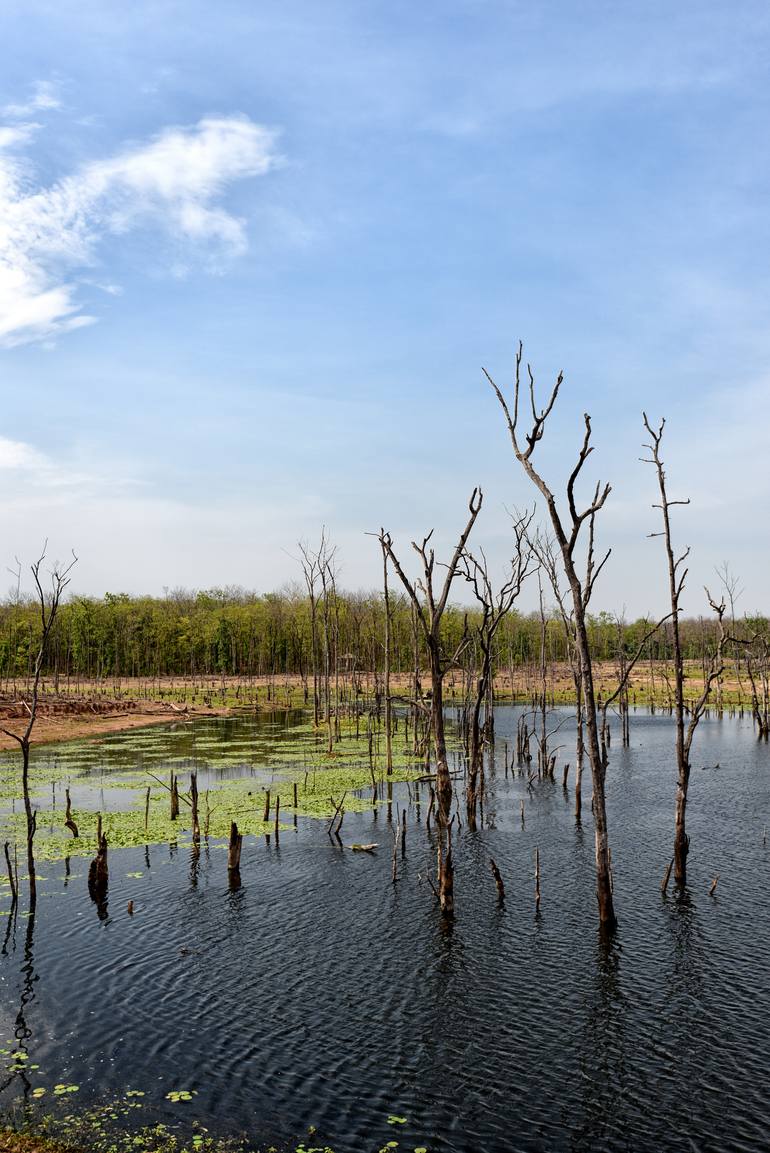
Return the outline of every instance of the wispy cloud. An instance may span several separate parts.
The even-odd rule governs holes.
[[[46,457],[26,442],[18,441],[0,436],[0,470],[33,470],[48,467],[49,463]]]
[[[33,92],[29,100],[23,103],[11,103],[0,108],[0,115],[6,118],[25,118],[37,112],[55,110],[61,107],[61,102],[57,94],[56,86],[51,81],[37,81],[33,87]]]
[[[264,174],[276,165],[275,133],[243,116],[205,118],[192,128],[168,127],[147,143],[127,146],[108,158],[91,161],[53,185],[30,192],[25,167],[11,149],[26,142],[34,125],[5,127],[6,149],[0,152],[0,346],[6,347],[37,340],[47,340],[94,322],[95,318],[83,313],[76,297],[77,285],[70,279],[77,269],[94,264],[99,243],[107,236],[118,236],[140,227],[159,227],[193,251],[230,258],[247,248],[243,222],[217,203],[234,181]]]

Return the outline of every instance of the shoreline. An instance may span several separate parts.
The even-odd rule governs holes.
[[[295,674],[279,677],[205,677],[113,678],[101,681],[58,682],[45,677],[41,685],[38,713],[31,741],[33,746],[60,743],[193,718],[312,709],[312,682]],[[669,667],[662,662],[646,663],[628,681],[628,705],[666,709],[670,706]],[[542,693],[542,670],[529,665],[500,670],[495,677],[495,696],[498,703],[529,703]],[[25,681],[7,682],[0,694],[0,728],[22,735],[28,721]],[[575,691],[569,666],[549,661],[546,666],[546,694],[549,705],[575,705]],[[357,675],[355,693],[349,675],[341,678],[343,707],[354,699],[372,701],[383,692],[381,675],[363,671]],[[726,670],[722,691],[724,711],[752,710],[747,686]],[[593,670],[596,690],[603,696],[613,693],[618,674],[612,662],[597,662]],[[465,678],[459,669],[446,674],[445,703],[455,707],[464,700]],[[393,673],[391,693],[403,701],[412,696],[412,677],[407,673]],[[686,669],[688,698],[697,696],[703,681],[700,663],[691,662]],[[16,749],[19,743],[6,732],[0,732],[0,751]],[[717,693],[713,692],[708,708],[717,708]]]

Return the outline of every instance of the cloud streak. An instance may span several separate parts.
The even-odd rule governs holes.
[[[0,347],[51,339],[94,322],[96,318],[83,312],[73,277],[79,269],[94,265],[100,242],[140,228],[159,228],[193,252],[230,260],[248,247],[243,222],[222,207],[221,200],[233,182],[263,175],[276,166],[275,133],[245,117],[206,117],[191,127],[168,127],[146,143],[131,145],[104,159],[89,162],[51,186],[30,191],[27,169],[15,150],[27,141],[38,125],[25,124],[0,127]],[[32,106],[11,106],[17,113]]]

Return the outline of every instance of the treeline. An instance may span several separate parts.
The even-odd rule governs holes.
[[[261,595],[233,587],[195,592],[176,590],[161,598],[108,593],[103,598],[73,597],[61,606],[47,654],[45,674],[84,678],[228,675],[241,677],[293,675],[313,677],[313,631],[310,599],[299,587]],[[330,662],[341,672],[372,671],[382,668],[385,613],[382,593],[344,593],[333,588],[325,600],[325,644]],[[544,635],[547,661],[557,662],[567,659],[563,624],[554,612],[544,622],[537,613],[523,615],[512,612],[503,622],[495,640],[495,670],[502,671],[540,660]],[[5,680],[30,676],[42,630],[39,605],[31,600],[13,599],[0,603],[0,675]],[[633,654],[650,625],[647,621],[622,622],[606,612],[590,617],[590,642],[595,660],[615,660],[621,652]],[[391,663],[393,671],[408,672],[414,668],[416,631],[408,602],[391,594]],[[714,636],[714,622],[707,618],[684,620],[681,627],[686,660],[705,660]],[[477,609],[450,605],[442,622],[448,651],[457,647],[467,626],[471,636],[479,619]],[[671,632],[664,625],[649,643],[647,656],[653,660],[672,659]],[[769,634],[767,619],[760,617],[740,622],[742,631]],[[473,643],[468,648],[468,661],[474,661]],[[316,619],[316,646],[322,627]]]

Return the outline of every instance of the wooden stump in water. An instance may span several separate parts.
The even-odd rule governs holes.
[[[232,872],[239,870],[243,836],[238,832],[238,828],[236,823],[232,821],[231,826],[228,850],[228,871]]]
[[[503,881],[498,867],[494,859],[490,857],[490,865],[496,884],[499,904],[502,905],[505,900],[505,891]]]
[[[100,834],[99,848],[95,857],[90,864],[88,876],[88,886],[90,897],[99,905],[103,904],[106,898],[109,880],[108,863],[108,846],[107,839],[104,834]]]
[[[200,840],[200,831],[198,805],[198,797],[197,772],[192,772],[190,778],[190,799],[192,815],[192,828],[193,842],[197,844]]]
[[[66,802],[65,825],[72,833],[74,838],[79,838],[79,832],[78,827],[72,816],[70,793],[69,788],[65,788]]]
[[[177,819],[179,814],[179,805],[178,778],[172,771],[171,775],[170,798],[170,818],[172,821]]]

